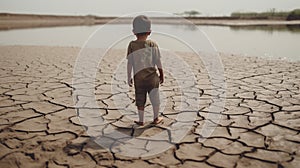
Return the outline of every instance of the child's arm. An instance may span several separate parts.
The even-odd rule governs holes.
[[[128,77],[127,82],[130,87],[132,87],[133,82],[132,79],[131,75],[133,66],[132,67],[132,62],[131,64],[130,60],[128,60],[127,65],[127,79]]]
[[[161,58],[159,49],[156,43],[154,46],[155,50],[154,51],[155,61],[156,59],[155,63],[157,67],[159,72],[160,83],[161,85],[164,81],[164,75],[161,61],[160,56]]]
[[[130,87],[132,87],[133,83],[131,75],[133,67],[132,63],[132,59],[130,54],[132,53],[131,47],[131,43],[129,43],[127,51],[127,82]]]
[[[162,66],[161,60],[159,59],[158,59],[156,64],[159,72],[160,83],[161,85],[164,81],[164,76]]]

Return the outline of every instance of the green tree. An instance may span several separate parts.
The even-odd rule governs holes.
[[[201,13],[195,10],[190,10],[192,11],[184,11],[182,14],[182,15],[190,17],[194,17],[201,14]]]
[[[288,20],[300,20],[300,9],[294,9],[296,10],[291,11],[288,16],[287,19]]]

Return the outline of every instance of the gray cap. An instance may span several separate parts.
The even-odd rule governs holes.
[[[142,33],[151,32],[151,22],[148,17],[143,15],[138,15],[140,16],[135,17],[133,21],[133,31],[135,34]]]

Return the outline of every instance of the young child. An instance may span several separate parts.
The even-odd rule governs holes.
[[[151,33],[151,21],[145,15],[141,15],[134,18],[133,23],[133,32],[136,36],[136,40],[130,42],[128,46],[127,57],[128,62],[127,67],[128,84],[131,88],[133,84],[131,73],[133,68],[134,75],[134,79],[135,95],[137,110],[138,108],[139,121],[133,121],[139,125],[144,125],[144,109],[146,101],[147,93],[148,93],[153,109],[154,116],[153,117],[153,124],[159,124],[164,119],[161,117],[159,117],[159,107],[160,103],[159,96],[159,84],[164,83],[164,78],[162,66],[160,59],[160,54],[159,49],[156,43],[150,40],[147,40],[147,38]],[[159,72],[159,76],[158,77],[156,66]]]

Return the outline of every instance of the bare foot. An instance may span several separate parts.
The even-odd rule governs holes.
[[[163,117],[159,117],[155,119],[154,120],[152,123],[153,124],[158,124],[162,122],[163,121]]]
[[[143,126],[144,124],[144,122],[134,121],[134,123],[140,126]]]

